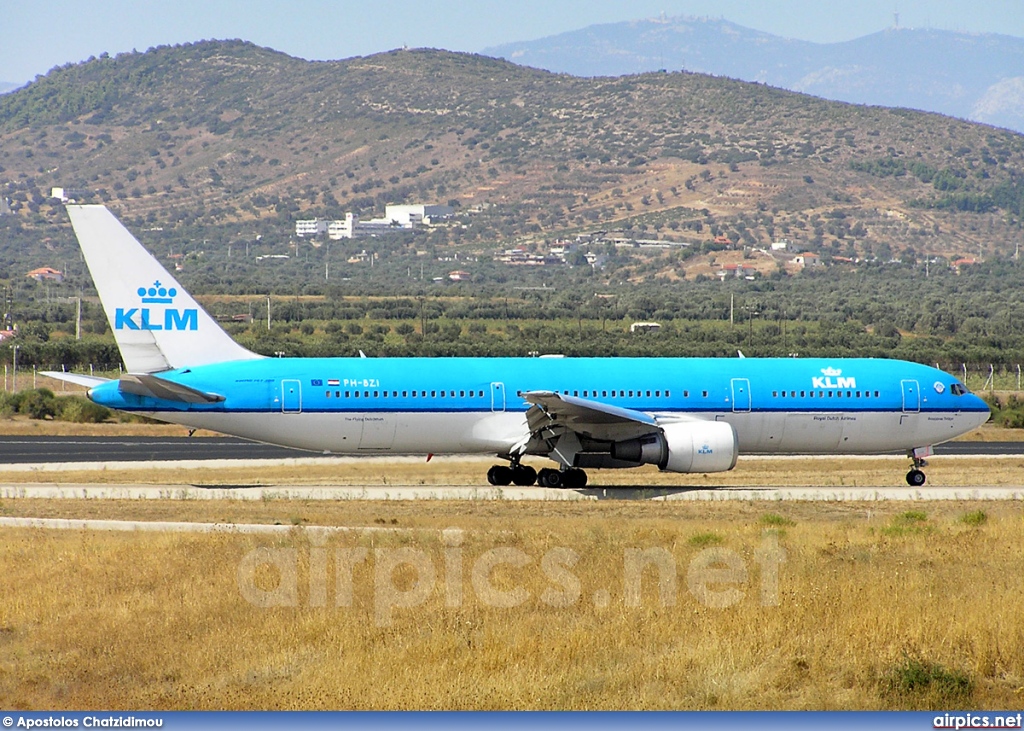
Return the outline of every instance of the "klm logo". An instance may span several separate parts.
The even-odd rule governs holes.
[[[137,292],[144,307],[116,308],[114,330],[172,331],[198,330],[198,311],[194,309],[177,309],[166,305],[172,305],[178,291],[173,287],[165,288],[157,281],[150,287],[139,287]],[[152,307],[152,305],[165,305],[164,307]]]
[[[701,448],[698,449],[698,454],[705,455],[709,455],[713,453],[713,451],[708,444],[704,444]]]
[[[821,369],[822,376],[818,377],[812,377],[812,388],[821,389],[831,389],[856,388],[856,379],[852,377],[841,377],[842,371],[839,369],[829,368]]]

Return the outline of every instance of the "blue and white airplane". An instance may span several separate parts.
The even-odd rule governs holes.
[[[487,453],[502,459],[486,473],[490,484],[582,488],[589,468],[622,468],[653,464],[666,471],[686,473],[732,470],[739,454],[872,454],[906,451],[913,463],[906,482],[917,487],[926,482],[922,467],[933,446],[974,429],[989,419],[989,407],[953,376],[933,368],[905,361],[869,359],[637,358],[267,358],[249,351],[234,341],[104,206],[68,205],[68,212],[128,372],[115,381],[62,373],[47,374],[87,386],[89,398],[98,404],[189,427],[209,429],[262,442],[333,454]],[[548,457],[558,466],[537,471],[521,461],[524,457]]]

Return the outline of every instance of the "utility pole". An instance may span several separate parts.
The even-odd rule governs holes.
[[[81,325],[82,309],[81,296],[75,298],[76,300],[76,323],[75,336],[76,340],[81,340]]]
[[[271,298],[268,294],[267,299],[267,329],[269,333],[271,326]]]

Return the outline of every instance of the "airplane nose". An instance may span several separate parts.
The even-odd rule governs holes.
[[[970,393],[969,397],[971,400],[969,407],[976,417],[976,426],[980,426],[986,423],[991,417],[991,412],[987,403],[982,398]]]

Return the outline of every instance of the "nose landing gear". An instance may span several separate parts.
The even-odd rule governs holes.
[[[926,466],[927,462],[922,458],[911,455],[913,462],[913,466],[906,476],[907,484],[913,487],[920,487],[924,485],[926,481],[926,474],[919,468]]]

